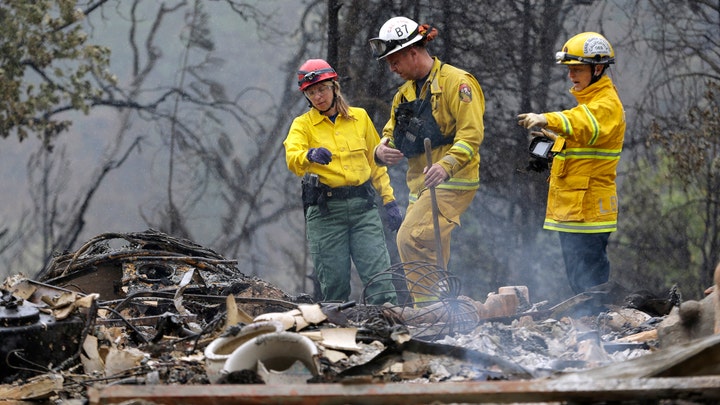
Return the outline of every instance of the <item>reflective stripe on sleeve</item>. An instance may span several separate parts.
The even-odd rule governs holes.
[[[571,124],[567,117],[563,114],[559,112],[552,112],[548,114],[551,114],[556,116],[561,120],[562,124],[562,132],[570,136],[574,135],[573,134],[573,129]]]
[[[471,157],[475,154],[474,150],[471,145],[464,141],[460,140],[456,142],[455,142],[452,147],[451,146],[450,150],[456,150],[461,152]]]
[[[584,104],[580,107],[582,107],[587,117],[589,122],[592,129],[592,135],[588,143],[591,145],[595,144],[598,138],[600,132],[600,128],[599,124],[597,120],[587,106]]]

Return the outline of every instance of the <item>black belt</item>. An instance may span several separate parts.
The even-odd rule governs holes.
[[[348,199],[356,197],[363,197],[363,198],[368,196],[368,189],[365,184],[360,186],[347,186],[332,188],[323,189],[323,195],[328,199]]]
[[[331,188],[322,184],[314,188],[317,194],[313,194],[317,197],[312,197],[311,200],[306,202],[306,206],[318,205],[322,214],[329,213],[327,203],[330,200],[344,200],[357,197],[366,199],[368,204],[368,208],[374,207],[375,190],[370,181],[369,180],[362,185],[358,186],[347,186]]]

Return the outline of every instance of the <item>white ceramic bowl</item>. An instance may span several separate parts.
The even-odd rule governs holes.
[[[313,376],[317,376],[319,372],[318,359],[319,355],[318,348],[311,339],[297,333],[283,331],[264,334],[254,337],[237,348],[226,361],[221,373],[228,373],[245,369],[257,371],[257,365],[260,361],[269,372],[281,373],[289,368],[299,360]]]
[[[244,325],[236,335],[219,337],[211,342],[204,351],[207,375],[210,382],[215,383],[220,377],[220,372],[231,353],[243,344],[259,335],[276,332],[283,331],[283,326],[280,322],[274,321],[262,321]]]

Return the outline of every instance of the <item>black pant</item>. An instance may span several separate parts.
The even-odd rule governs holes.
[[[609,280],[610,266],[606,251],[610,233],[590,233],[592,234],[559,232],[560,241],[569,284],[575,294],[579,294],[594,286],[605,283]]]

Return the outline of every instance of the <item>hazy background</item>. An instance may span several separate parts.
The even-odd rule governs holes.
[[[387,19],[400,14],[436,25],[441,33],[429,50],[447,62],[468,70],[478,78],[486,97],[485,140],[481,148],[481,190],[454,236],[450,271],[462,278],[464,293],[478,299],[504,285],[528,284],[533,300],[559,301],[569,295],[556,233],[542,231],[548,173],[526,173],[528,134],[515,123],[517,113],[553,111],[574,106],[564,67],[554,65],[554,54],[570,36],[583,31],[601,31],[614,46],[618,60],[610,72],[627,110],[628,130],[619,172],[621,214],[619,231],[611,237],[612,278],[631,289],[646,289],[659,294],[679,283],[686,297],[700,296],[718,259],[717,161],[717,100],[709,92],[718,83],[718,2],[642,1],[344,1],[133,1],[77,2],[82,10],[98,4],[81,23],[90,43],[108,46],[112,52],[109,70],[118,77],[117,87],[105,87],[106,100],[132,100],[135,104],[94,106],[88,113],[56,113],[73,121],[71,128],[54,139],[52,153],[45,150],[39,137],[3,139],[0,160],[4,192],[0,194],[2,229],[1,274],[36,274],[56,252],[75,250],[94,235],[110,232],[137,232],[152,228],[191,240],[238,262],[244,274],[256,275],[293,294],[312,291],[306,277],[312,270],[306,251],[298,181],[285,167],[282,143],[293,117],[308,109],[296,87],[295,69],[307,58],[327,58],[339,72],[344,91],[351,103],[368,109],[379,131],[387,119],[392,95],[401,81],[371,56],[367,42]],[[402,166],[390,171],[398,200],[407,203]],[[388,235],[389,247],[394,256],[393,235]]]

